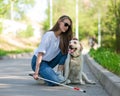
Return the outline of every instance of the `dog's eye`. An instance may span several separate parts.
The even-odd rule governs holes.
[[[76,44],[76,42],[73,43]]]

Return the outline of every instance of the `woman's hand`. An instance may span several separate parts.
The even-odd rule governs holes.
[[[36,81],[38,78],[38,74],[36,74],[34,73],[33,77]]]
[[[43,53],[41,52],[39,52],[37,57],[36,66],[35,72],[33,76],[36,81],[38,78],[38,76],[40,65],[42,59]]]

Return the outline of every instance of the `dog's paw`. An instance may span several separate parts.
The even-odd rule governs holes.
[[[97,82],[93,81],[90,83],[95,85],[96,83]]]
[[[86,83],[95,85],[97,83],[94,81],[90,80]]]
[[[80,81],[81,86],[82,85],[85,85],[85,82],[84,81]]]

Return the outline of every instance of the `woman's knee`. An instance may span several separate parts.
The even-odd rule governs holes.
[[[43,69],[42,67],[40,70],[40,76],[46,79],[51,80],[57,82],[59,82],[59,79],[57,75],[54,70],[50,67],[46,67],[46,68]]]

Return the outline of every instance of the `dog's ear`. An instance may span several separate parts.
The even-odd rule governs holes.
[[[81,48],[80,46],[80,51],[84,50],[83,49],[83,47],[81,43],[80,44]]]

